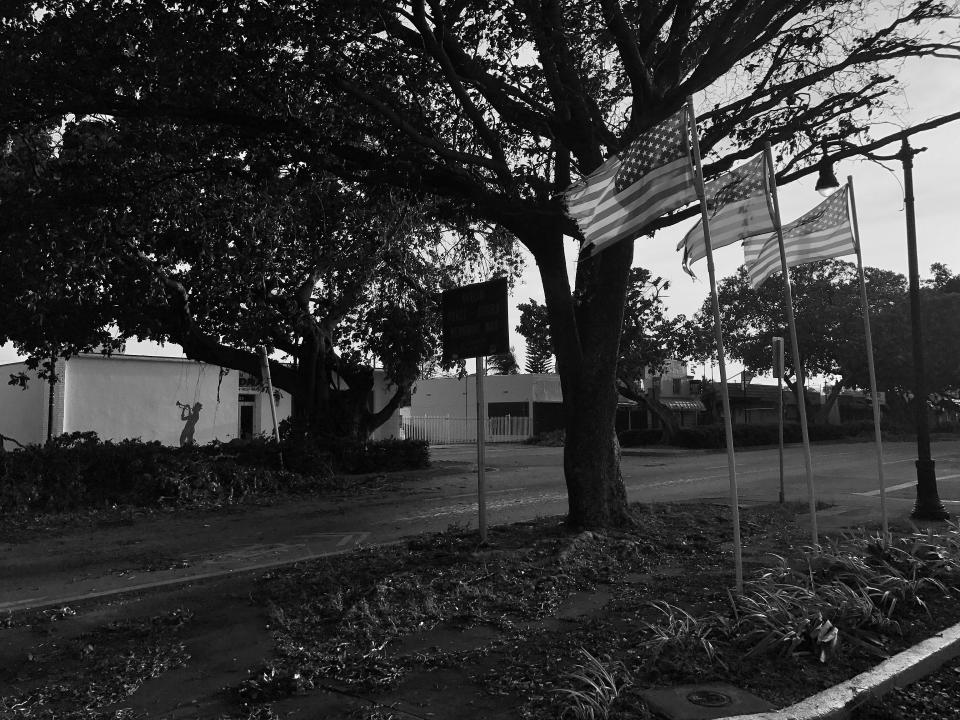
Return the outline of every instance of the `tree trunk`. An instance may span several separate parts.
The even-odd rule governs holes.
[[[634,390],[629,383],[618,377],[618,392],[626,397],[635,401],[657,416],[661,423],[663,431],[662,440],[665,444],[671,444],[679,429],[679,424],[675,414],[661,402],[653,397],[653,393],[643,394]]]
[[[788,388],[792,393],[799,410],[801,384],[798,381],[796,375],[792,380],[785,376],[784,380]],[[803,399],[808,423],[813,422],[816,418],[812,411],[812,406],[806,387],[804,387]]]
[[[367,407],[367,398],[372,385],[372,369],[367,377],[357,373],[359,385],[348,390],[333,391],[330,386],[328,368],[330,358],[323,350],[321,336],[307,334],[300,345],[298,363],[294,368],[271,361],[271,374],[274,386],[289,393],[293,399],[294,415],[293,420],[307,432],[314,435],[343,436],[364,439],[374,430],[386,421],[398,406],[405,388],[398,388],[396,395],[382,408],[373,412]],[[190,327],[188,331],[172,337],[183,346],[186,356],[193,360],[235,369],[258,376],[261,371],[259,357],[256,353],[226,346]]]
[[[620,469],[620,449],[614,429],[616,401],[616,392],[611,392],[612,384],[602,373],[594,373],[592,378],[581,375],[577,380],[578,391],[571,397],[564,393],[565,427],[564,468],[568,497],[568,523],[575,528],[601,528],[622,526],[629,522],[626,493]]]
[[[621,243],[582,263],[578,270],[576,301],[571,293],[563,253],[563,237],[558,227],[539,239],[547,241],[534,244],[538,249],[534,254],[542,279],[562,389],[565,426],[564,470],[568,497],[568,525],[579,528],[599,528],[623,526],[630,523],[625,488],[620,470],[620,451],[615,432],[617,399],[616,370],[628,274],[632,257],[632,243]]]
[[[841,392],[846,383],[846,378],[841,378],[832,388],[826,400],[818,413],[815,422],[818,424],[826,424],[829,420],[829,414],[836,403]]]

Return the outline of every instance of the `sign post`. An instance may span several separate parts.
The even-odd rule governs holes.
[[[476,357],[477,435],[479,533],[481,544],[487,541],[485,466],[486,406],[483,389],[486,356],[509,352],[509,327],[507,301],[507,282],[505,277],[465,286],[444,292],[441,299],[443,352],[443,360],[447,362]]]
[[[485,356],[477,356],[476,361],[476,388],[477,410],[477,456],[478,478],[478,525],[481,543],[487,543],[486,503],[485,462],[485,437],[486,433],[485,412],[485,401],[483,383],[486,370]]]

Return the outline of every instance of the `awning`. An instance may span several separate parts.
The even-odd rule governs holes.
[[[532,390],[532,400],[536,403],[561,403],[563,399],[562,396],[561,384],[559,380],[539,380],[533,383]]]
[[[676,412],[702,412],[706,411],[704,404],[698,399],[661,399],[660,402],[669,409]]]

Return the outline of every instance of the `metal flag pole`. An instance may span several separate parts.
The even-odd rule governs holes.
[[[767,170],[770,181],[770,193],[772,200],[774,219],[779,248],[784,287],[784,299],[788,322],[792,348],[792,358],[797,377],[798,393],[798,406],[801,427],[811,523],[811,534],[814,546],[819,546],[814,482],[805,401],[804,377],[800,361],[791,290],[785,251],[772,153],[771,143],[765,142],[765,156],[767,160]]]
[[[847,180],[852,218],[852,225],[857,261],[866,347],[875,433],[875,440],[881,511],[882,531],[884,543],[889,541],[888,521],[884,470],[879,396],[877,387],[868,300],[863,266],[853,181],[852,176],[848,176]]]
[[[784,345],[782,336],[773,337],[773,363],[774,373],[777,377],[778,385],[778,424],[779,490],[778,500],[781,505],[785,503],[784,472],[784,429],[782,385],[784,368]]]
[[[720,375],[722,407],[724,414],[733,533],[736,591],[743,593],[742,547],[740,529],[739,506],[732,421],[725,364],[720,311],[717,290],[709,224],[707,201],[705,194],[696,118],[692,97],[687,98],[691,142],[695,169],[695,183],[700,202],[704,241],[707,261]]]

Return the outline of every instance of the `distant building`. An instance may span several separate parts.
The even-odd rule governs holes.
[[[216,440],[223,442],[274,432],[270,405],[259,378],[237,371],[182,358],[123,355],[83,354],[58,365],[59,381],[52,386],[29,371],[23,363],[0,365],[0,381],[24,371],[30,378],[26,389],[0,382],[0,433],[25,444],[45,442],[50,424],[53,436],[78,431],[95,431],[102,440],[140,439],[175,446],[184,441],[204,444]],[[290,393],[274,389],[278,422],[290,416],[293,407]],[[371,407],[383,407],[391,393],[381,371],[376,372],[380,380],[370,398]],[[374,433],[375,438],[399,436],[399,419],[396,415]]]
[[[703,383],[688,372],[688,365],[680,360],[670,359],[656,373],[649,367],[642,381],[643,389],[650,398],[657,401],[669,409],[675,417],[680,427],[700,425],[707,409],[702,400]],[[655,428],[660,426],[656,414],[648,410],[641,426]]]
[[[493,375],[484,376],[484,398],[489,421],[486,437],[489,442],[516,442],[545,433],[563,429],[563,399],[559,375],[555,373],[539,374]],[[409,437],[418,437],[434,443],[472,442],[476,440],[476,375],[470,375],[463,378],[445,377],[421,380],[414,385],[409,413],[404,419],[404,434]],[[621,396],[618,403],[618,410],[635,409],[638,403]]]
[[[828,421],[834,424],[850,422],[873,422],[873,414],[871,393],[867,391],[847,389],[842,389],[837,397],[836,401],[829,414]],[[887,409],[885,392],[878,392],[881,416]],[[824,386],[824,394],[828,395],[832,390],[832,386]]]

